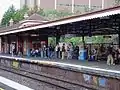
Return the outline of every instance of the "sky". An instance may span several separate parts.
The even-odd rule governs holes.
[[[17,10],[18,9],[20,8],[20,0],[0,0],[0,20],[1,20],[3,15],[5,11],[7,11],[8,8],[13,4]]]

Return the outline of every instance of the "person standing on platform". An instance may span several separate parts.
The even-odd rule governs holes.
[[[41,58],[44,58],[44,51],[42,46],[41,49],[40,54]]]
[[[117,48],[117,49],[115,53],[115,64],[119,64],[120,62],[120,48]]]
[[[44,43],[43,50],[43,57],[46,58],[47,58],[46,52],[46,48],[47,48],[45,44]]]
[[[76,46],[74,52],[75,56],[74,59],[78,59],[79,55],[79,46]]]
[[[21,56],[22,58],[23,54],[23,50],[21,49],[23,49],[21,45],[19,45],[18,50],[18,56]]]
[[[67,47],[67,59],[72,59],[72,55],[73,49],[71,44],[70,43]]]
[[[60,46],[60,60],[62,57],[62,46]]]
[[[117,64],[119,64],[120,62],[120,46],[118,49],[118,57]]]
[[[56,57],[59,58],[60,58],[60,47],[58,43],[55,48],[56,53]]]
[[[52,45],[50,43],[50,46],[48,48],[48,57],[51,58],[52,58]]]
[[[68,45],[67,48],[67,59],[70,59],[71,55],[70,50],[70,45]]]
[[[15,46],[16,45],[12,44],[12,57],[14,55],[15,51]]]
[[[113,47],[111,46],[108,47],[108,52],[107,61],[107,65],[114,65],[114,61],[113,57],[112,53],[113,55]]]
[[[65,44],[63,44],[62,49],[62,61],[65,57],[65,52],[66,52],[65,48]]]

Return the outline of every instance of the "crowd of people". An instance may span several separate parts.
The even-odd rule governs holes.
[[[120,62],[120,48],[117,46],[108,44],[110,45],[108,46],[106,46],[102,45],[97,48],[93,48],[91,51],[91,56],[93,56],[96,61],[104,60],[107,61],[107,65],[112,65],[119,64]]]
[[[74,49],[72,44],[65,45],[65,43],[63,43],[61,47],[58,43],[56,46],[55,46],[51,44],[50,44],[47,48],[45,44],[42,48],[36,49],[34,49],[30,50],[30,56],[38,57],[45,58],[50,58],[51,60],[51,58],[66,59],[74,59],[72,58],[77,59],[78,59],[79,53],[79,48],[77,45]]]
[[[49,46],[43,45],[43,47],[29,50],[29,56],[34,57],[48,58],[51,59],[63,59],[61,60],[66,59],[79,59],[81,46],[75,46],[71,43],[67,44],[63,43],[64,44],[58,44],[55,46],[51,44]],[[110,44],[107,46],[106,46],[102,44],[103,45],[99,45],[96,47],[95,48],[93,44],[92,46],[93,46],[91,49],[90,45],[86,45],[84,48],[85,51],[86,49],[86,58],[84,59],[89,60],[99,61],[102,60],[107,61],[108,66],[109,65],[113,65],[118,64],[120,63],[120,48],[116,47],[118,46],[110,45]],[[19,53],[21,52],[22,52],[22,48],[20,46],[19,48],[19,52],[18,54],[21,55],[24,53]],[[12,54],[13,56],[13,53]]]

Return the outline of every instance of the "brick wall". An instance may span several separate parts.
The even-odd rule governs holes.
[[[80,90],[77,88],[81,88],[81,90],[87,89],[90,90],[120,90],[120,82],[119,78],[114,78],[103,76],[101,76],[98,71],[96,76],[94,73],[92,74],[88,72],[87,73],[83,71],[82,72],[78,70],[74,70],[64,67],[57,66],[49,63],[47,64],[36,62],[24,61],[11,59],[1,58],[0,61],[0,66],[3,66],[7,68],[13,68],[9,70],[11,70],[14,72],[16,72],[17,69],[17,73],[22,73],[21,70],[26,72],[27,74],[28,72],[30,73],[26,75],[29,75],[33,77],[41,80],[46,81],[53,84],[63,87],[64,87],[71,90]]]

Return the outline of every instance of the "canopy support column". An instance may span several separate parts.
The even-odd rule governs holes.
[[[82,30],[83,32],[82,31],[83,36],[82,34],[82,40],[84,49],[85,49],[85,45],[84,34],[84,30]]]
[[[119,49],[120,47],[120,24],[119,26],[119,30],[118,34],[119,42]]]
[[[90,26],[89,33],[89,37],[92,38],[91,27],[91,19],[89,22]],[[91,59],[91,44],[90,42],[89,54],[89,59]]]
[[[120,49],[120,21],[119,24],[118,36],[119,42],[118,40],[119,47]],[[115,18],[115,20],[116,20],[116,19]]]
[[[59,43],[60,39],[60,35],[57,35],[56,38],[56,45]]]
[[[0,53],[2,53],[2,38],[0,36]]]

